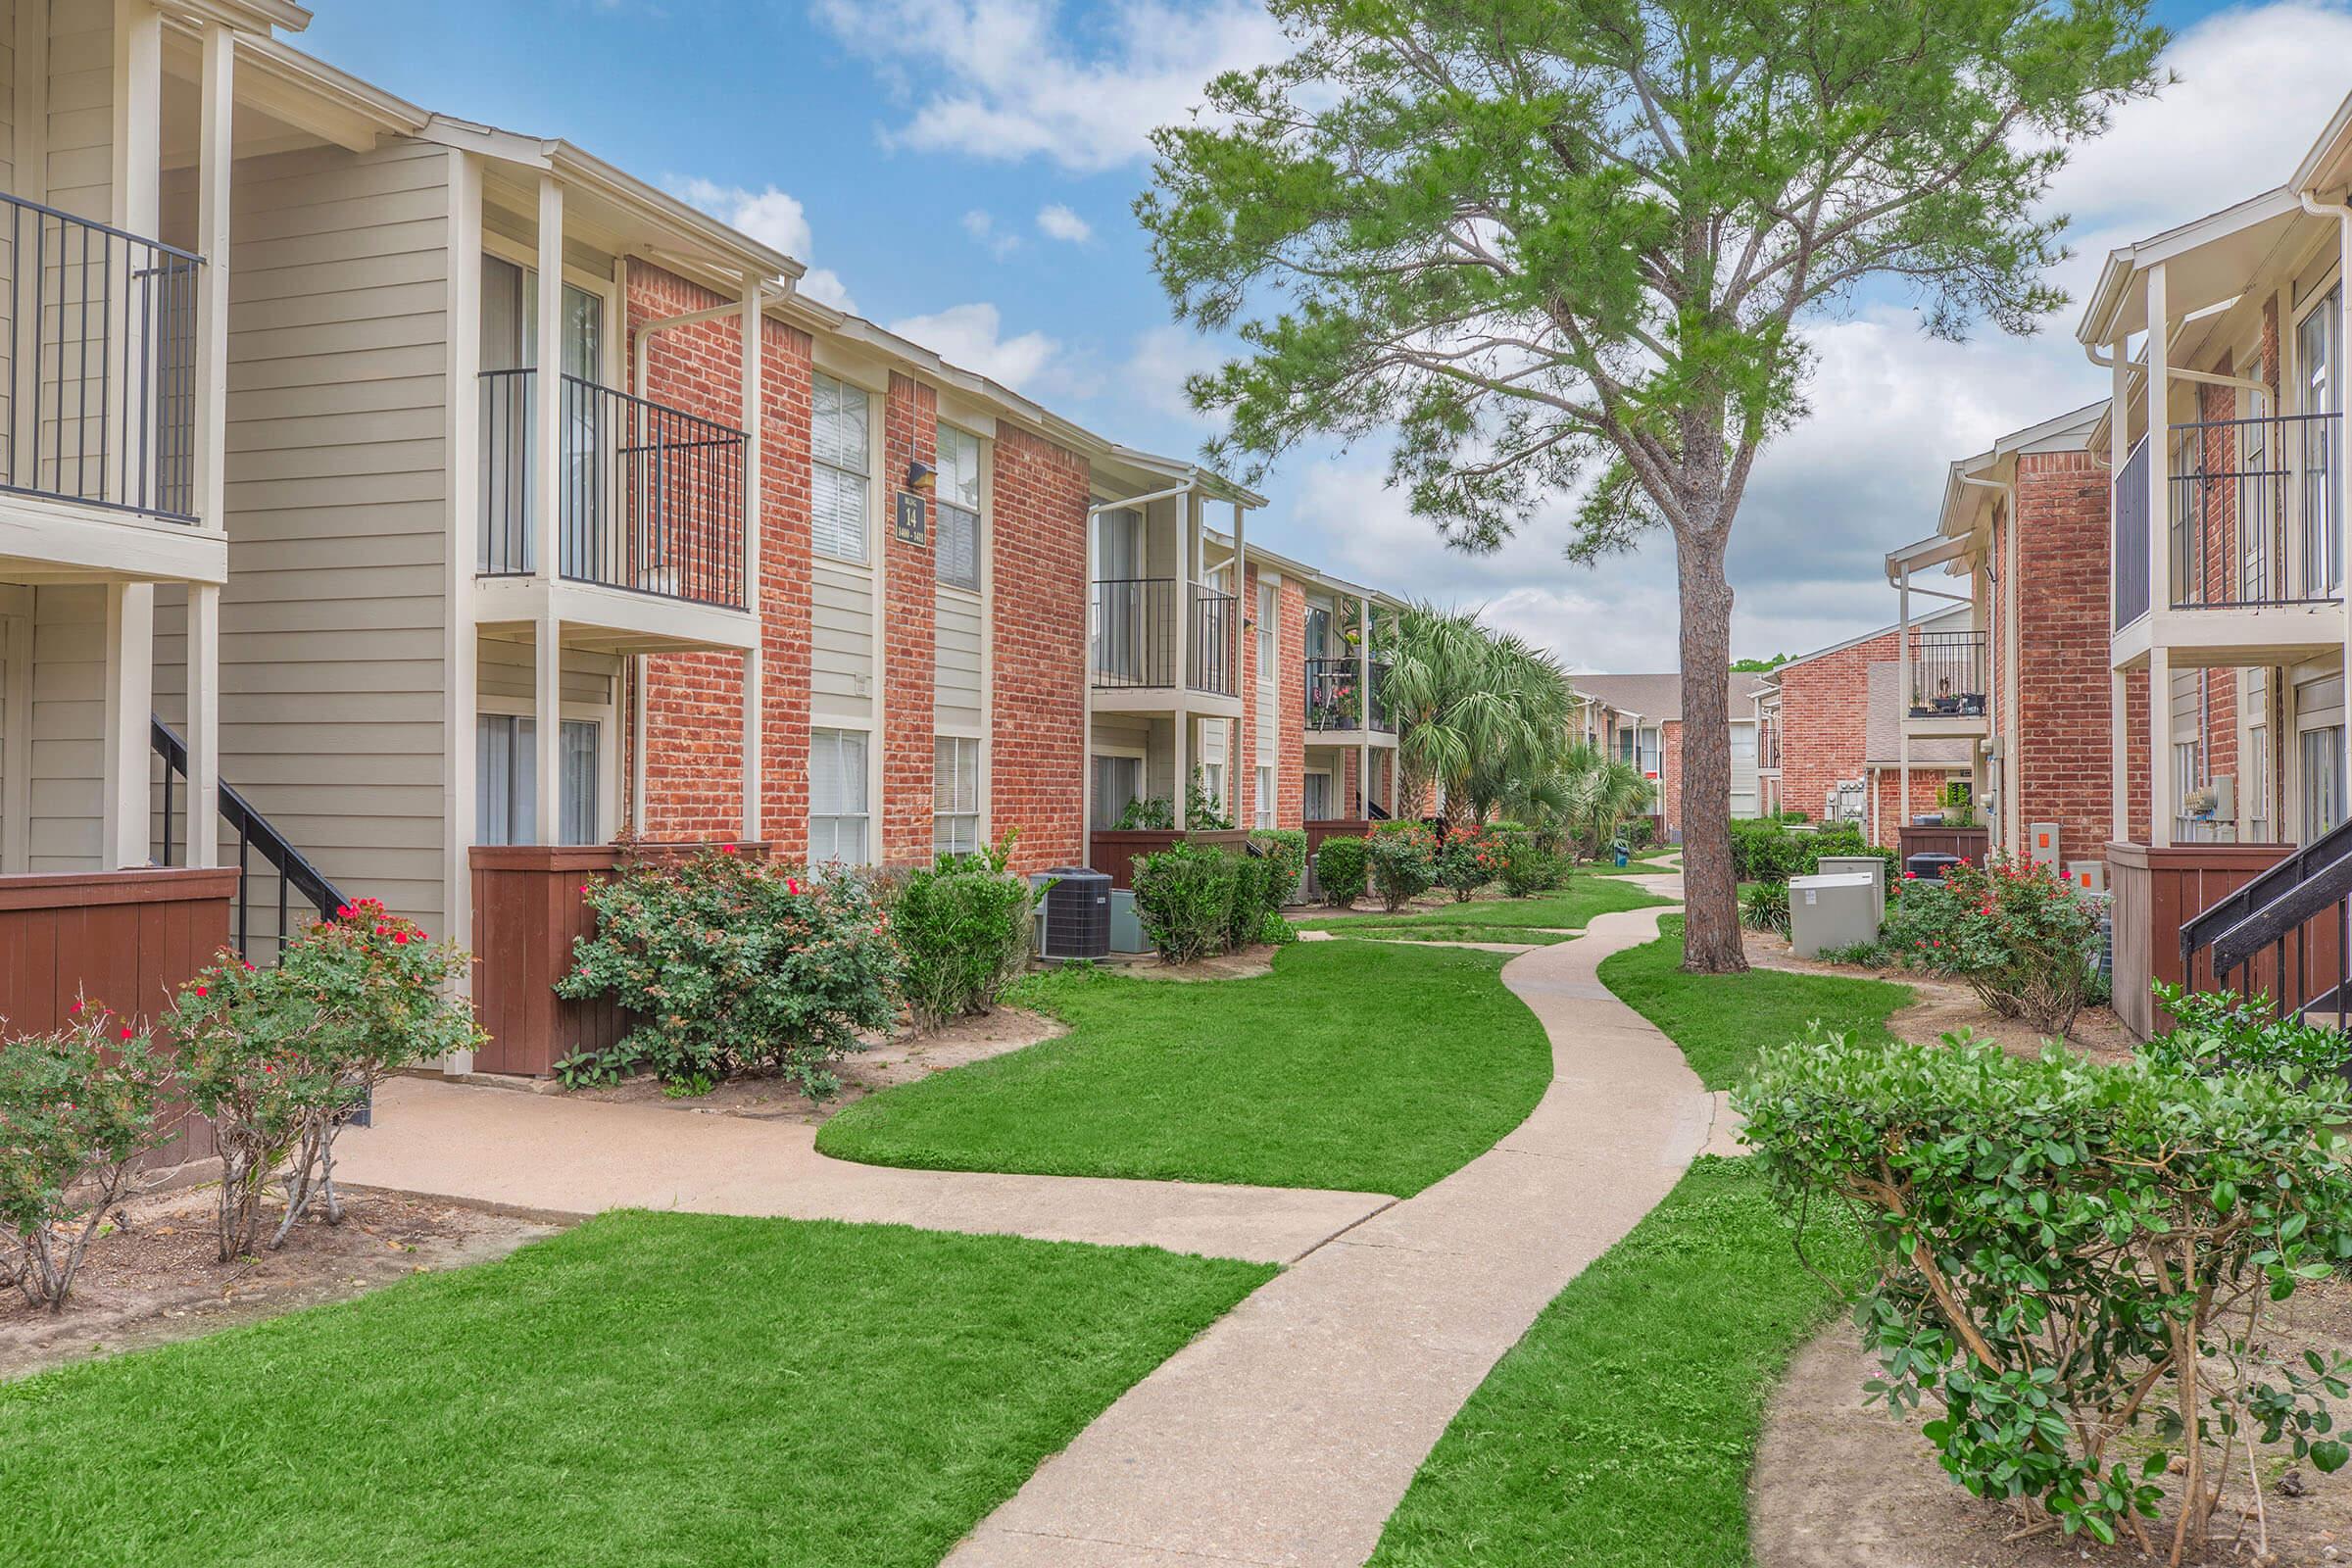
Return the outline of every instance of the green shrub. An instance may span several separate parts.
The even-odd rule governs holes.
[[[1339,908],[1348,907],[1365,893],[1369,866],[1366,839],[1335,836],[1325,839],[1316,851],[1314,861],[1316,877],[1327,905]]]
[[[1860,1210],[1876,1256],[1859,1286],[1857,1318],[1883,1371],[1868,1387],[1899,1413],[1929,1409],[1921,1428],[1957,1481],[1982,1497],[2022,1499],[2064,1527],[2105,1542],[2142,1533],[2169,1495],[2187,1543],[2201,1546],[2236,1447],[2290,1439],[2294,1454],[2328,1472],[2346,1462],[2324,1400],[2345,1397],[2344,1367],[2282,1342],[2289,1326],[2256,1314],[2352,1257],[2352,1175],[2334,1128],[2352,1114],[2337,1083],[2321,1095],[2262,1073],[2203,1077],[2146,1061],[2105,1066],[2054,1049],[2028,1060],[1961,1034],[1935,1048],[1819,1036],[1763,1052],[1754,1079],[1734,1095],[1749,1144],[1791,1204],[1828,1200]]]
[[[1371,885],[1387,911],[1394,912],[1431,888],[1436,874],[1435,840],[1428,830],[1417,823],[1386,823],[1366,841],[1367,864]]]
[[[1256,940],[1267,911],[1266,883],[1274,867],[1265,858],[1245,853],[1229,853],[1228,858],[1233,861],[1234,883],[1227,917],[1227,929],[1222,945],[1228,951],[1244,948]]]
[[[366,899],[338,907],[336,919],[312,925],[284,946],[277,966],[260,970],[229,955],[193,977],[157,1023],[179,1046],[177,1065],[190,1105],[213,1121],[223,1168],[217,1211],[220,1256],[224,1260],[249,1253],[257,1237],[264,1190],[283,1160],[287,1203],[268,1245],[275,1249],[318,1199],[332,1222],[342,1213],[332,1182],[332,1145],[353,1112],[384,1078],[415,1063],[476,1049],[484,1040],[468,1001],[454,992],[472,960],[455,944],[431,942],[415,922],[389,913],[379,900]]]
[[[132,1185],[135,1161],[170,1139],[175,1127],[165,1115],[172,1070],[153,1045],[152,1031],[77,1000],[67,1024],[49,1033],[0,1040],[0,1223],[11,1243],[10,1256],[0,1257],[0,1290],[14,1284],[34,1306],[62,1311],[88,1247],[115,1204]]]
[[[1135,858],[1132,875],[1137,910],[1145,937],[1163,959],[1171,963],[1187,963],[1222,950],[1228,942],[1239,859],[1216,847],[1181,842],[1162,852]]]
[[[1280,947],[1294,944],[1300,940],[1298,928],[1279,912],[1268,911],[1262,917],[1261,925],[1256,940],[1263,944]]]
[[[903,962],[902,992],[917,1026],[932,1029],[954,1018],[987,1013],[1027,962],[1032,944],[1032,922],[1042,890],[1004,869],[1017,833],[1009,829],[995,847],[966,857],[944,856],[935,867],[911,871],[890,899],[890,921]]]
[[[2021,1018],[2036,1029],[2064,1035],[2084,1004],[2097,955],[2099,911],[2082,890],[2030,859],[1997,856],[1984,867],[1964,862],[1948,868],[1940,882],[1917,879],[1907,872],[1896,881],[1900,893],[1883,938],[1895,958],[1912,966],[1964,980],[1984,1004],[2001,1016]]]
[[[1141,797],[1128,801],[1113,826],[1113,831],[1136,831],[1172,830],[1174,826],[1174,804],[1166,797]]]
[[[1230,831],[1236,824],[1227,813],[1223,800],[1208,789],[1203,768],[1195,766],[1187,790],[1187,830],[1211,831]]]
[[[1524,898],[1564,885],[1568,871],[1561,858],[1542,850],[1536,832],[1516,822],[1497,822],[1489,829],[1489,851],[1495,875],[1507,897]]]
[[[1879,942],[1865,942],[1839,948],[1823,949],[1818,956],[1824,962],[1873,969],[1886,968],[1887,961],[1886,949]]]
[[[1494,880],[1492,846],[1487,831],[1482,827],[1450,834],[1437,856],[1435,873],[1437,883],[1451,892],[1456,902],[1466,902],[1479,890]]]
[[[710,850],[685,862],[633,861],[612,878],[584,885],[599,921],[596,935],[574,942],[574,966],[556,989],[571,1001],[610,998],[637,1017],[637,1024],[604,1058],[612,1071],[650,1068],[670,1084],[712,1083],[743,1073],[774,1073],[819,1101],[839,1089],[833,1063],[865,1046],[860,1032],[887,1031],[895,1021],[904,963],[868,881],[850,871],[812,875],[762,858]]]
[[[1306,835],[1301,830],[1262,829],[1250,834],[1250,842],[1264,852],[1269,867],[1266,883],[1266,906],[1269,912],[1278,912],[1298,891],[1306,866]]]
[[[2152,988],[2157,1001],[2176,1022],[2171,1030],[2150,1037],[2136,1049],[2142,1059],[2199,1073],[2245,1071],[2286,1074],[2298,1082],[2340,1070],[2347,1058],[2345,1037],[2332,1028],[2294,1017],[2280,1018],[2266,995],[2243,998],[2234,992],[2199,993],[2159,981]]]
[[[1750,885],[1741,896],[1741,923],[1749,929],[1788,934],[1790,927],[1789,890],[1786,883],[1765,882]]]

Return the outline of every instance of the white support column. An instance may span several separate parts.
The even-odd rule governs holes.
[[[1194,583],[1198,580],[1201,556],[1202,502],[1198,490],[1188,490],[1178,499],[1178,537],[1175,564],[1176,580],[1172,610],[1175,619],[1173,685],[1180,694],[1189,692],[1192,667],[1192,639],[1194,628]],[[1182,779],[1177,798],[1183,799]],[[1149,539],[1149,523],[1147,514],[1146,533]]]
[[[1908,825],[1911,813],[1909,716],[1917,701],[1917,668],[1909,611],[1909,566],[1907,561],[1898,570],[1898,711],[1897,715],[1899,779],[1896,817],[1898,845],[1900,827]]]
[[[753,272],[746,276],[740,325],[741,414],[745,433],[744,528],[743,552],[745,603],[752,612],[760,642],[746,652],[743,663],[742,836],[749,843],[762,836],[763,746],[763,598],[761,592],[761,492],[763,381],[762,277]]]
[[[2335,428],[2326,433],[2331,471],[2332,535],[2340,542],[2352,524],[2352,473],[2347,472],[2343,424],[2352,417],[2352,401],[2341,391],[2345,368],[2340,363],[2329,368],[2330,392],[2336,406]],[[2335,340],[2340,361],[2352,340],[2352,211],[2338,209],[2339,286],[2336,291],[2339,319]],[[2344,690],[2352,701],[2352,592],[2344,592]],[[2274,822],[2275,836],[2284,839],[2283,822]],[[2274,756],[2282,755],[2282,748],[2274,743]],[[2241,786],[2238,796],[2242,802],[2248,794]],[[2272,685],[2281,684],[2279,676],[2274,675]]]
[[[1242,716],[1228,724],[1227,761],[1229,813],[1238,828],[1253,828],[1257,762],[1257,685],[1248,669],[1246,645],[1250,636],[1250,624],[1256,611],[1256,599],[1248,579],[1246,544],[1246,507],[1238,500],[1233,503],[1233,542],[1230,667],[1242,707]],[[1250,765],[1245,769],[1243,741],[1246,729],[1250,743],[1248,752]]]
[[[101,869],[139,868],[150,863],[150,805],[154,585],[117,582],[107,587]]]
[[[542,174],[538,187],[536,372],[534,376],[532,534],[534,573],[543,590],[551,594],[558,579],[562,535],[563,432],[562,320],[564,193],[555,177]],[[562,630],[553,607],[543,611],[537,623],[535,726],[537,840],[545,846],[562,843],[561,712]]]
[[[2150,651],[2148,671],[2150,847],[2159,849],[2171,847],[2173,819],[2177,804],[2172,798],[2172,735],[2171,667],[2168,648],[2159,642]]]
[[[219,820],[220,693],[219,661],[220,587],[209,584],[190,584],[187,590],[185,675],[186,679],[186,722],[187,785],[185,793],[186,865],[207,868],[217,863],[220,837]]]
[[[117,226],[147,239],[158,236],[160,201],[160,103],[162,87],[162,17],[151,0],[114,0],[115,140],[112,147],[113,220]]]
[[[2170,390],[2166,267],[2159,262],[2149,270],[2147,288],[2148,339],[2147,346],[2146,437],[2149,460],[2146,470],[2150,599],[2149,612],[2152,644],[2162,647],[2168,630],[2166,623],[2175,598],[2170,576],[2171,522],[2168,490],[2169,461],[2169,398]],[[2170,697],[2151,683],[2151,713]],[[2152,779],[2162,768],[2162,759],[2151,757]]]
[[[2110,714],[2111,842],[2129,842],[2131,827],[2127,675],[2111,666]],[[2115,493],[2129,456],[2129,409],[2130,366],[2127,336],[2120,332],[2110,344],[2109,452],[2111,539]],[[2112,648],[2115,606],[2120,603],[2121,563],[2109,548],[2109,625]]]
[[[1176,830],[1183,831],[1189,829],[1190,729],[1192,720],[1189,709],[1180,703],[1172,720],[1175,779],[1172,795],[1173,820]]]
[[[2128,696],[2127,674],[2120,669],[2111,671],[2110,682],[2111,716],[2110,733],[2111,821],[2111,842],[2129,842],[2131,829],[2129,794],[2129,741],[2127,719]]]
[[[233,30],[216,22],[205,24],[200,89],[198,225],[196,248],[205,261],[199,280],[199,313],[195,348],[197,362],[193,440],[195,510],[204,527],[225,530],[224,482],[225,414],[230,270],[230,218],[235,47]]]
[[[1365,817],[1370,815],[1371,750],[1368,739],[1371,719],[1370,661],[1372,637],[1371,605],[1368,596],[1359,596],[1357,665],[1357,684],[1358,727],[1366,741],[1359,749],[1359,796]],[[1393,802],[1390,808],[1394,814],[1396,807]]]
[[[448,154],[448,313],[445,436],[451,480],[445,583],[448,600],[444,640],[442,827],[444,921],[449,939],[468,948],[472,943],[470,851],[477,839],[478,631],[475,618],[476,572],[480,560],[480,394],[481,165],[472,157],[454,150]],[[470,993],[470,965],[457,982],[461,993]],[[470,1053],[464,1061],[445,1064],[450,1071],[470,1071]]]

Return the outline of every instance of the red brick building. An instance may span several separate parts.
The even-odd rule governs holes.
[[[1589,674],[1572,676],[1571,683],[1582,701],[1575,723],[1583,739],[1639,767],[1656,786],[1655,827],[1666,843],[1682,839],[1683,721],[1682,676],[1672,672],[1656,674]],[[1764,730],[1756,701],[1769,683],[1764,675],[1736,670],[1730,677],[1728,696],[1732,754],[1731,817],[1754,817],[1764,809]]]

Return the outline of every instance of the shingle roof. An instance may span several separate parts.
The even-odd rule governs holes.
[[[1572,688],[1623,712],[1632,712],[1650,723],[1678,721],[1682,718],[1682,677],[1677,671],[1651,674],[1577,674],[1569,677]],[[1750,716],[1754,693],[1765,684],[1765,676],[1738,670],[1730,675],[1728,692],[1734,719]]]

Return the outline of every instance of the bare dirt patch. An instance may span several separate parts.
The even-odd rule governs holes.
[[[69,1302],[57,1315],[35,1307],[14,1291],[0,1298],[0,1378],[16,1377],[74,1359],[202,1335],[225,1327],[358,1296],[402,1278],[494,1259],[560,1227],[449,1202],[372,1190],[345,1190],[345,1221],[334,1227],[316,1217],[295,1228],[282,1249],[225,1265],[219,1260],[213,1224],[214,1189],[207,1187],[154,1194],[122,1206],[127,1223],[95,1240]]]
[[[1888,1017],[1888,1029],[1899,1038],[1917,1044],[1934,1044],[1946,1034],[1967,1028],[1980,1038],[1990,1039],[2015,1055],[2037,1055],[2047,1037],[2019,1020],[2000,1017],[1983,1004],[1965,984],[1898,969],[1869,969],[1852,965],[1828,963],[1796,956],[1786,938],[1772,933],[1747,932],[1743,941],[1750,964],[1795,972],[1876,978],[1912,987],[1918,1000]],[[2130,1059],[2134,1042],[2111,1007],[2084,1007],[2065,1044],[2092,1060],[2112,1063]]]
[[[1750,1488],[1751,1542],[1758,1568],[2068,1568],[2084,1563],[2135,1564],[2145,1561],[2134,1547],[2108,1548],[2052,1535],[2008,1542],[2022,1518],[2010,1505],[1975,1499],[1945,1474],[1917,1429],[1863,1401],[1862,1384],[1876,1367],[1842,1317],[1799,1353],[1768,1410]],[[2352,1561],[2352,1469],[2328,1476],[2296,1462],[2283,1445],[2262,1452],[2262,1499],[2271,1555],[2258,1556],[2253,1495],[2239,1471],[2214,1519],[2214,1540],[2197,1563],[2311,1568]],[[2285,1345],[2352,1354],[2352,1287],[2331,1280],[2298,1293],[2272,1323]]]
[[[878,1092],[945,1070],[1053,1039],[1068,1031],[1061,1022],[1022,1008],[1000,1007],[990,1014],[958,1020],[928,1033],[902,1035],[843,1061],[835,1068],[843,1086],[841,1093],[819,1104],[783,1080],[754,1077],[726,1081],[702,1096],[669,1097],[659,1079],[647,1074],[614,1086],[556,1092],[586,1100],[656,1105],[691,1112],[821,1124],[848,1104]]]

